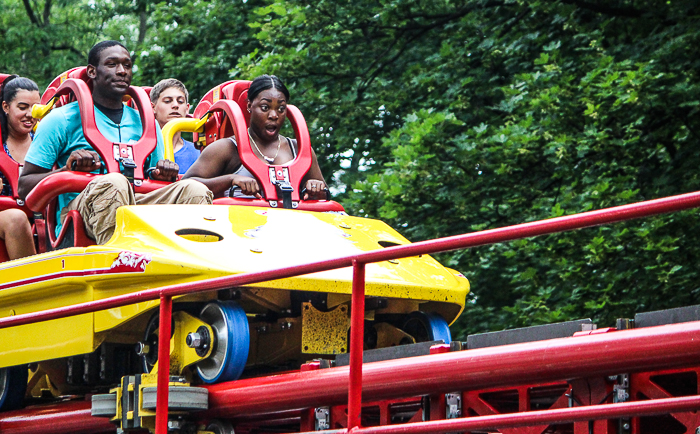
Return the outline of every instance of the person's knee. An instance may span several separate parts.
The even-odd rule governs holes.
[[[212,204],[213,194],[202,182],[190,179],[183,180],[177,182],[178,184],[182,183],[181,187],[182,191],[181,197],[184,199],[184,203],[205,203]]]
[[[181,184],[181,188],[185,191],[189,192],[193,194],[202,195],[206,195],[206,192],[210,190],[202,183],[198,181],[191,179],[187,179],[178,181],[179,184]]]
[[[82,200],[86,205],[99,211],[101,209],[108,207],[115,207],[133,204],[133,195],[130,184],[126,177],[119,173],[111,173],[99,177],[89,183],[84,191]]]
[[[100,186],[106,190],[128,191],[131,187],[130,184],[126,177],[120,173],[111,173],[98,177],[95,181],[91,181],[95,183],[95,187]]]
[[[9,226],[14,230],[26,229],[30,228],[30,226],[28,218],[24,212],[18,209],[9,209],[4,212],[6,216],[6,221]]]
[[[26,234],[31,232],[31,227],[28,218],[24,212],[18,209],[9,209],[0,212],[0,238],[5,239],[7,234],[20,233]]]

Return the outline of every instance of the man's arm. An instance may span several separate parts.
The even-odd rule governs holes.
[[[25,163],[20,177],[18,181],[18,193],[23,199],[40,181],[51,173],[69,170],[74,166],[77,171],[87,172],[100,169],[101,161],[97,153],[86,149],[75,151],[68,158],[65,166],[52,171],[52,168],[56,163],[68,139],[67,122],[63,110],[57,109],[48,114],[39,124],[36,134],[25,157]]]
[[[260,188],[256,180],[252,178],[236,175],[233,173],[241,164],[237,148],[230,139],[221,139],[206,147],[203,151],[200,156],[188,170],[182,179],[194,179],[204,184],[214,193],[214,197],[222,197],[225,191],[235,185],[239,186],[243,194],[255,196],[261,199]]]
[[[31,190],[43,179],[51,173],[50,169],[45,169],[28,162],[25,162],[20,176],[18,180],[18,195],[24,199]]]
[[[96,152],[83,149],[72,152],[67,161],[66,166],[53,170],[47,169],[29,162],[25,162],[21,175],[18,181],[18,193],[20,197],[24,198],[39,182],[50,174],[72,170],[84,172],[91,172],[100,169],[101,165],[100,157]]]

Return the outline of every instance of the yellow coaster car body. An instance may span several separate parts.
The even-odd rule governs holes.
[[[144,205],[119,208],[117,215],[117,229],[106,245],[64,249],[0,264],[0,316],[4,317],[71,305],[164,286],[242,273],[267,270],[345,256],[407,243],[406,239],[381,221],[338,214],[242,206],[202,205]],[[344,268],[220,291],[176,297],[174,306],[200,303],[220,299],[236,299],[248,318],[251,338],[248,366],[270,365],[290,359],[304,362],[314,355],[346,352],[349,304],[352,284],[352,269]],[[419,311],[437,314],[449,324],[455,320],[463,308],[470,284],[460,273],[444,267],[428,255],[366,265],[366,296],[377,303],[368,302],[366,320],[376,323],[379,336],[369,348],[398,344],[403,335],[399,317]],[[92,353],[103,343],[133,344],[142,341],[148,322],[159,308],[157,300],[77,316],[0,330],[0,368]],[[325,323],[335,328],[337,345],[323,338]]]

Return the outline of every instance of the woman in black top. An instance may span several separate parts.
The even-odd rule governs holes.
[[[249,87],[247,109],[250,113],[250,120],[248,129],[249,139],[258,158],[269,165],[284,164],[294,159],[299,151],[296,140],[286,138],[279,134],[286,118],[286,107],[291,96],[285,85],[274,75],[263,75],[254,79]],[[251,173],[242,165],[235,141],[231,138],[225,138],[212,143],[203,150],[201,155],[185,174],[184,178],[192,178],[203,183],[218,197],[224,196],[226,192],[233,188],[240,188],[242,195],[261,198],[261,187]],[[302,199],[325,199],[327,187],[317,161],[316,156],[312,149],[312,164],[300,186],[307,191]]]

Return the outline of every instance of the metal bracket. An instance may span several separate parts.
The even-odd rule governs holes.
[[[137,166],[132,158],[121,158],[120,160],[122,164],[123,168],[123,173],[130,183],[134,185],[134,171]]]
[[[108,417],[112,423],[116,424],[118,433],[147,429],[153,432],[155,425],[157,385],[157,374],[143,374],[123,377],[120,386],[111,390],[110,394],[92,396],[91,415],[99,417]],[[170,376],[169,383],[168,411],[173,418],[169,422],[169,430],[182,430],[185,426],[181,415],[188,412],[206,410],[208,406],[208,391],[203,388],[189,386],[184,377]]]
[[[630,385],[629,374],[621,374],[617,376],[617,383],[613,387],[613,402],[616,403],[626,402],[630,400],[629,390],[630,392]],[[623,434],[627,434],[631,432],[631,424],[629,418],[621,418],[619,421],[618,433]]]
[[[141,380],[141,375],[134,376],[126,376],[122,378],[121,389],[121,396],[117,395],[118,404],[117,407],[118,414],[117,415],[121,422],[120,427],[123,430],[142,428],[142,423],[139,405],[139,395]]]
[[[462,406],[461,393],[449,393],[445,395],[446,411],[446,419],[451,419],[460,418],[462,414]]]
[[[314,412],[315,416],[315,430],[317,431],[326,430],[330,429],[330,407],[317,407]]]
[[[276,187],[278,193],[278,197],[280,196],[282,197],[283,207],[289,209],[296,208],[293,203],[292,198],[292,193],[294,190],[290,183],[286,181],[276,181],[274,184]]]
[[[295,208],[299,205],[292,202],[292,194],[294,189],[290,181],[289,174],[289,170],[287,167],[279,166],[271,166],[269,169],[269,175],[271,183],[276,187],[278,198],[282,197],[282,202],[283,208],[291,209]]]
[[[123,168],[123,174],[129,181],[133,186],[134,182],[134,171],[137,166],[133,159],[133,152],[132,147],[128,145],[123,143],[113,143],[113,149],[114,159],[119,162],[120,162]]]
[[[348,329],[350,325],[347,305],[339,305],[334,309],[327,312],[318,311],[310,302],[303,302],[302,307],[302,354],[337,354],[346,353],[348,349]]]

